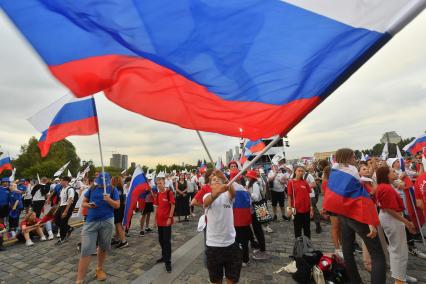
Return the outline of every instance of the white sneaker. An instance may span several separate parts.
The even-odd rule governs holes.
[[[343,260],[344,259],[343,254],[341,249],[335,249],[335,255],[339,258]]]
[[[50,231],[48,233],[48,240],[52,240],[54,237],[53,233],[54,232]]]
[[[42,241],[46,241],[47,240],[45,235],[44,235],[39,239]]]
[[[406,275],[406,282],[409,283],[417,283],[418,281],[417,279],[408,275]]]
[[[243,262],[242,265],[242,267],[247,267],[248,266],[248,262]]]
[[[58,232],[56,236],[58,238],[60,238],[60,232]]]
[[[13,239],[16,235],[16,232],[15,231],[11,231],[11,236]]]
[[[265,229],[266,232],[269,233],[273,233],[274,232],[273,229],[268,226],[266,226]]]
[[[420,258],[425,259],[426,259],[426,253],[423,252],[419,249],[415,247],[413,248],[409,249],[409,253]]]
[[[31,240],[27,240],[26,242],[26,246],[33,246],[34,244]]]

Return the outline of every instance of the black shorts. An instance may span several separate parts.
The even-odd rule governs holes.
[[[0,218],[4,218],[9,216],[9,205],[0,205]]]
[[[154,211],[153,203],[151,202],[147,202],[149,203],[145,203],[145,206],[143,210],[143,214],[145,214],[150,213]]]
[[[284,207],[284,192],[278,192],[271,190],[271,194],[272,204],[273,207],[277,207],[278,202],[280,207]]]
[[[125,210],[124,206],[120,206],[118,209],[114,209],[114,224],[122,223],[124,216],[124,210]]]
[[[221,282],[223,279],[223,273],[225,272],[226,278],[231,280],[236,283],[239,281],[241,268],[242,268],[242,252],[239,246],[235,243],[227,247],[212,247],[206,246],[207,267],[208,269],[210,281],[213,283]]]
[[[24,198],[23,203],[24,208],[27,208],[31,206],[32,200],[33,199],[25,199]]]

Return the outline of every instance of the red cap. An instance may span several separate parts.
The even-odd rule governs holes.
[[[256,179],[258,178],[258,175],[256,171],[252,170],[248,170],[245,176],[249,178]]]

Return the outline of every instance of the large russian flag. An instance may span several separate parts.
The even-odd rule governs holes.
[[[9,155],[2,153],[0,156],[0,174],[5,170],[11,170],[13,169]]]
[[[133,215],[133,212],[136,207],[137,202],[140,196],[146,191],[150,189],[150,187],[142,170],[138,165],[133,174],[128,193],[126,199],[124,214],[123,222],[123,226],[127,229],[130,227],[130,223]]]
[[[369,195],[366,189],[364,189],[360,181],[360,177],[357,170],[354,166],[341,166],[337,163],[333,165],[333,167],[328,182],[327,190],[324,194],[323,208],[327,211],[353,219],[365,224],[374,225],[378,225],[379,221],[377,211],[373,201]]]
[[[28,0],[22,1],[0,0],[3,9],[44,60],[52,73],[79,98],[103,91],[110,100],[127,109],[157,120],[173,123],[185,128],[196,129],[255,140],[287,132],[345,81],[395,34],[424,9],[426,2],[422,0],[377,0],[373,1],[341,0],[316,1],[308,0],[181,0],[177,1],[157,0],[135,1],[130,0],[86,1],[62,0]]]
[[[419,152],[423,151],[424,147],[426,147],[426,134],[422,134],[404,147],[403,150],[412,154],[415,155]]]
[[[44,157],[48,154],[51,144],[62,140],[69,136],[76,135],[90,135],[98,132],[98,125],[97,114],[94,99],[93,97],[80,99],[76,98],[71,95],[66,95],[28,119],[31,124],[42,134],[38,144],[42,157]]]

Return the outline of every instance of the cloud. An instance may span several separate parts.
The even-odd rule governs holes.
[[[383,132],[393,130],[405,137],[415,136],[425,131],[426,109],[426,41],[426,13],[422,13],[371,59],[333,94],[328,98],[289,133],[290,148],[285,148],[289,157],[311,156],[314,152],[331,150],[345,146],[361,149],[370,147],[379,141]],[[0,48],[0,95],[2,118],[0,129],[0,145],[10,151],[13,156],[18,155],[20,146],[28,141],[30,137],[39,135],[26,120],[30,116],[69,91],[52,77],[38,56],[0,11],[0,37],[2,41]],[[172,125],[150,119],[127,111],[110,102],[101,94],[97,94],[95,98],[97,103],[105,161],[107,165],[112,152],[117,152],[129,155],[129,161],[152,166],[158,163],[195,163],[197,159],[208,159],[195,132]],[[239,139],[211,133],[202,133],[214,159],[224,155],[225,151],[239,144]],[[70,137],[82,159],[91,159],[99,163],[97,136]]]

